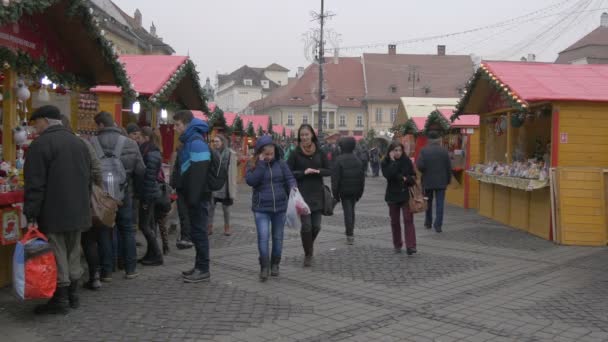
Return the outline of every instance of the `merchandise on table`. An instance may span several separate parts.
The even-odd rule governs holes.
[[[488,164],[478,164],[472,167],[469,171],[478,174],[498,176],[531,179],[537,179],[543,181],[548,178],[548,165],[543,161],[538,161],[535,159],[531,159],[526,162],[514,162],[511,164],[492,162]]]

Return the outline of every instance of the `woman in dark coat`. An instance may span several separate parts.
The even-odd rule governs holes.
[[[321,151],[319,146],[317,137],[312,127],[308,124],[302,124],[298,131],[298,145],[295,150],[290,156],[288,160],[288,165],[297,181],[299,190],[311,211],[311,215],[303,215],[301,218],[302,223],[301,236],[305,256],[304,263],[304,267],[310,267],[312,262],[313,250],[313,244],[320,231],[324,196],[324,188],[323,177],[327,177],[331,175],[327,158]]]
[[[140,150],[146,168],[143,177],[138,180],[139,184],[138,188],[140,204],[139,213],[139,226],[146,240],[147,244],[146,254],[140,261],[143,265],[150,266],[158,266],[163,264],[163,256],[156,238],[155,225],[155,205],[161,196],[161,191],[158,179],[162,164],[162,158],[160,150],[154,142],[152,138],[152,134],[146,135],[145,130],[141,141]]]
[[[394,142],[389,146],[387,154],[382,163],[382,171],[383,175],[387,180],[387,185],[385,199],[389,207],[394,248],[396,253],[401,253],[403,242],[401,230],[401,213],[403,213],[406,250],[408,255],[416,254],[416,236],[413,218],[413,214],[409,209],[409,187],[416,184],[416,174],[411,160],[405,155],[403,145],[398,142]]]

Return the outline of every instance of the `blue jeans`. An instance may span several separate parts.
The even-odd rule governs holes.
[[[203,202],[193,207],[188,207],[188,214],[190,222],[190,229],[191,227],[190,235],[196,251],[195,268],[196,269],[202,272],[209,272],[209,245],[207,225],[208,223],[208,202]]]
[[[446,189],[440,189],[438,190],[425,190],[425,194],[428,199],[428,207],[426,211],[425,224],[426,227],[432,227],[436,230],[441,231],[443,222],[445,195]],[[433,200],[434,196],[436,199],[436,215],[435,220],[433,225]]]
[[[271,254],[272,258],[280,258],[282,254],[282,249],[284,233],[285,217],[285,212],[274,213],[260,212],[254,212],[255,221],[257,230],[259,255],[262,260],[268,260],[269,256],[269,242],[271,234],[272,236],[272,250]]]
[[[118,255],[123,257],[124,259],[125,270],[127,274],[135,272],[136,266],[136,252],[135,229],[133,222],[133,212],[132,199],[127,192],[123,200],[123,205],[118,208],[116,218],[116,225],[119,238],[118,249]]]

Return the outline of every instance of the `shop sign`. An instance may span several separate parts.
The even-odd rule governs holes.
[[[568,142],[568,133],[566,133],[562,132],[561,134],[560,132],[560,143],[565,144],[569,143]]]

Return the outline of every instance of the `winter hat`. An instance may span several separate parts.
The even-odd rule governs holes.
[[[273,141],[271,136],[265,135],[267,136],[263,136],[257,140],[255,148],[256,153],[260,153],[262,149],[266,146],[273,144]]]
[[[127,134],[131,134],[137,132],[141,132],[141,128],[136,124],[134,123],[129,123],[126,127]]]
[[[32,115],[30,119],[31,121],[38,119],[43,118],[55,120],[61,120],[61,115],[60,111],[57,107],[50,105],[46,105],[37,109]]]

